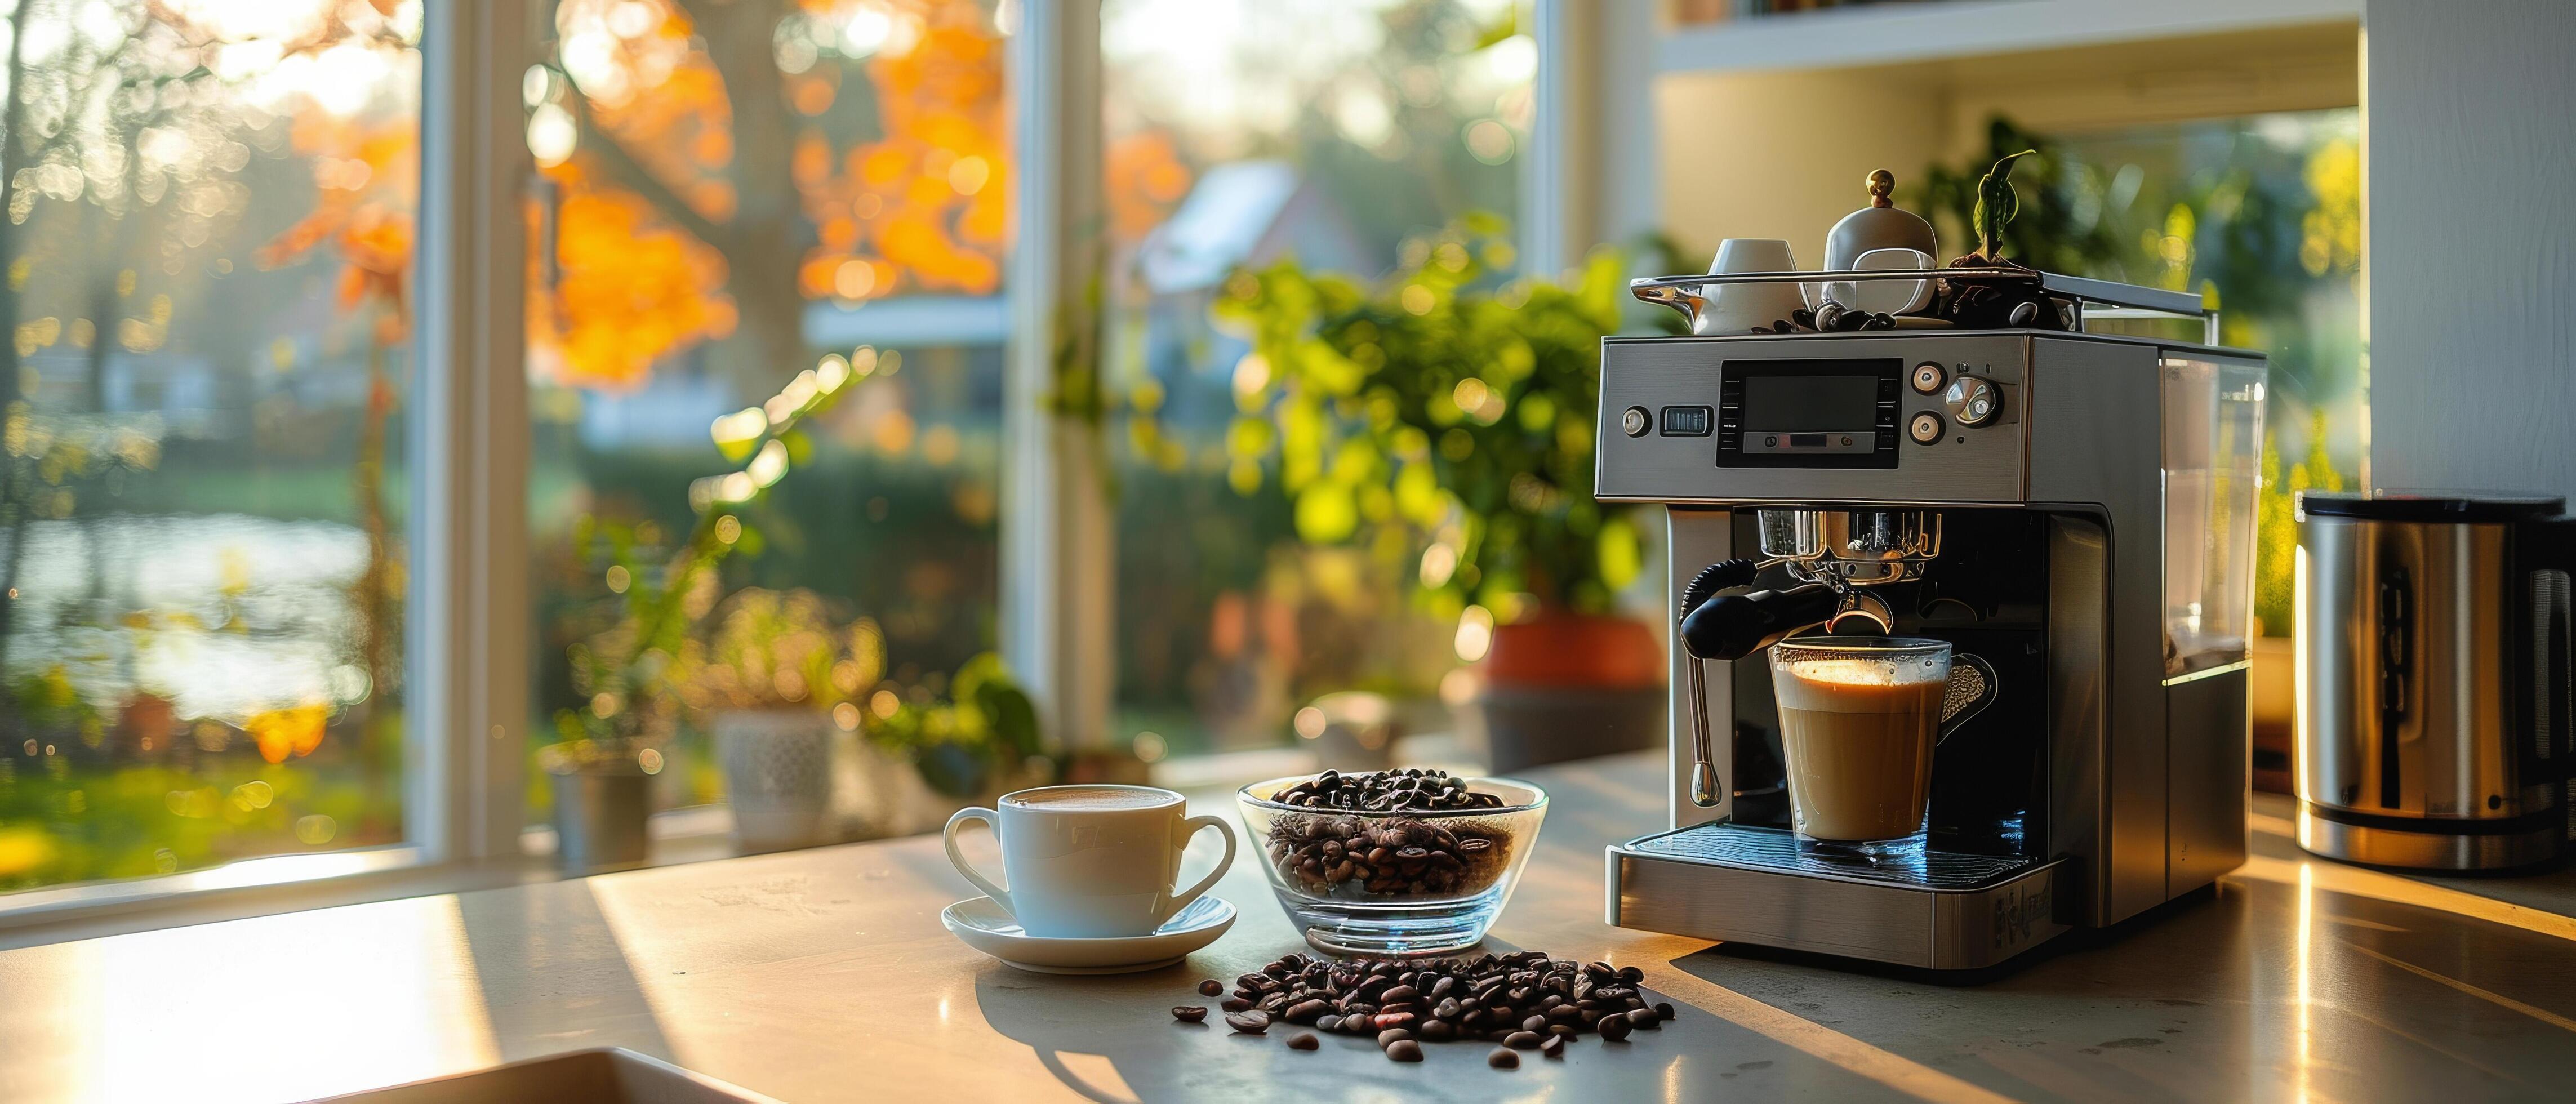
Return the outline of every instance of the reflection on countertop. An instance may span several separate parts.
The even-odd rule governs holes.
[[[1331,1037],[1316,1054],[1169,1018],[1201,977],[1232,978],[1300,945],[1251,862],[1238,862],[1216,891],[1244,908],[1234,932],[1182,966],[1120,978],[1026,975],[973,953],[940,930],[938,910],[968,892],[930,838],[891,841],[181,928],[0,952],[0,1100],[277,1100],[348,1091],[567,1050],[620,1045],[787,1101],[989,1096],[1153,1100],[1275,1095],[1297,1097],[1704,1099],[1717,1096],[1971,1099],[2514,1098],[2562,1094],[2576,1075],[2576,874],[2508,880],[2414,879],[2304,858],[2288,840],[2285,803],[2258,799],[2253,860],[2214,889],[2109,932],[2063,938],[2006,973],[1966,986],[1604,926],[1601,847],[1658,827],[1661,758],[1642,754],[1530,772],[1554,797],[1539,850],[1491,943],[1640,966],[1681,1019],[1619,1045],[1585,1038],[1562,1058],[1492,1071],[1482,1044],[1434,1045],[1421,1065],[1387,1063],[1365,1040]],[[1227,816],[1222,793],[1194,802]]]

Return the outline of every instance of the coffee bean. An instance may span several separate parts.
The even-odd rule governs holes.
[[[1634,966],[1622,967],[1617,972],[1617,977],[1622,981],[1633,985],[1643,981],[1643,971],[1639,968]]]
[[[1595,1027],[1604,1041],[1613,1042],[1624,1040],[1629,1034],[1633,1027],[1632,1023],[1624,1016],[1609,1016],[1601,1019]]]
[[[1657,1002],[1652,1006],[1659,1019],[1666,1020],[1674,1019],[1677,1015],[1674,1006],[1666,1002]]]
[[[1225,987],[1218,981],[1214,979],[1202,980],[1197,987],[1198,992],[1206,996],[1218,996],[1224,993]]]
[[[1540,1036],[1534,1032],[1525,1030],[1511,1033],[1503,1041],[1507,1047],[1522,1050],[1533,1049],[1541,1045]]]
[[[1637,1009],[1625,1014],[1633,1028],[1652,1030],[1661,1028],[1661,1020],[1652,1009]]]
[[[1487,1062],[1490,1067],[1498,1069],[1516,1069],[1519,1064],[1519,1058],[1513,1050],[1506,1048],[1497,1048],[1488,1055]]]
[[[1174,1006],[1170,1011],[1177,1021],[1193,1023],[1199,1023],[1204,1022],[1207,1012],[1206,1007],[1193,1005]]]
[[[1424,1022],[1420,1025],[1419,1034],[1422,1039],[1435,1042],[1445,1042],[1457,1037],[1457,1029],[1449,1020],[1433,1019]]]
[[[1331,1007],[1327,1002],[1319,999],[1310,999],[1289,1006],[1285,1009],[1284,1016],[1289,1022],[1299,1024],[1313,1024]]]
[[[1549,1058],[1561,1058],[1565,1049],[1565,1036],[1551,1036],[1542,1043],[1540,1047],[1542,1054]]]
[[[1340,1027],[1343,1017],[1331,1013],[1318,1017],[1314,1025],[1319,1029],[1327,1032],[1336,1030]]]
[[[1374,1026],[1381,1030],[1410,1028],[1418,1018],[1415,1014],[1407,1012],[1383,1012],[1376,1015],[1373,1019]]]
[[[1383,1049],[1397,1042],[1414,1038],[1411,1032],[1403,1028],[1389,1028],[1379,1032],[1376,1038],[1378,1045]]]
[[[1226,1012],[1241,1012],[1253,1007],[1253,1001],[1239,997],[1227,997],[1220,1002],[1220,1007]]]
[[[1290,1036],[1286,1040],[1286,1045],[1293,1049],[1310,1051],[1319,1049],[1320,1043],[1316,1035],[1304,1031]]]
[[[1399,1040],[1385,1048],[1386,1056],[1391,1060],[1399,1062],[1418,1062],[1422,1060],[1422,1052],[1418,1043],[1410,1039]]]
[[[1549,1024],[1548,1018],[1542,1014],[1532,1014],[1520,1022],[1522,1030],[1535,1033],[1546,1031]]]
[[[1272,1021],[1267,1014],[1259,1012],[1243,1012],[1224,1017],[1226,1023],[1237,1032],[1251,1034],[1264,1034]]]

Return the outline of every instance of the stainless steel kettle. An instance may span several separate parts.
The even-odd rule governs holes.
[[[2308,851],[2335,859],[2396,868],[2455,871],[2520,869],[2550,864],[2566,853],[2576,822],[2570,818],[2571,730],[2570,578],[2576,530],[2557,497],[2428,493],[2310,494],[2299,498],[2296,585],[2296,715],[2293,754],[2297,841]]]

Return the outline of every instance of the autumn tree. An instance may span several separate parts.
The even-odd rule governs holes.
[[[530,320],[537,371],[565,384],[631,387],[661,359],[706,342],[713,369],[758,392],[804,365],[803,314],[808,300],[858,303],[909,290],[988,294],[998,289],[1006,223],[1007,170],[1003,43],[985,3],[957,0],[559,0],[547,65],[531,79],[529,139],[547,186],[540,201]],[[847,62],[856,61],[865,81],[847,79]]]

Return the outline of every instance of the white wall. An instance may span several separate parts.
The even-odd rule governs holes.
[[[2365,41],[2366,214],[2374,483],[2381,486],[2528,489],[2576,495],[2576,3],[2561,0],[2369,0]]]

